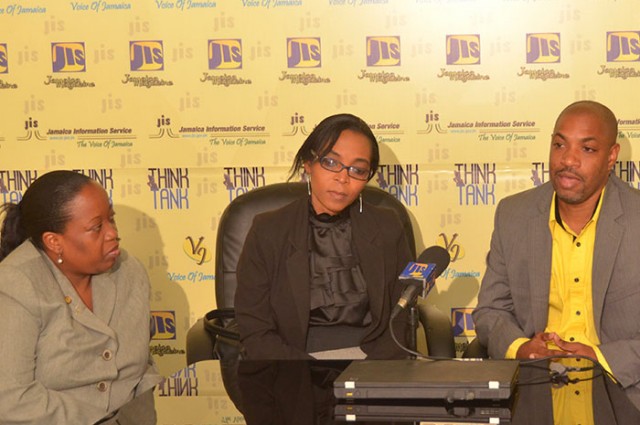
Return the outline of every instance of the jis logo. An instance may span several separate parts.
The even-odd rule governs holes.
[[[419,168],[418,164],[392,164],[388,165],[380,165],[376,173],[377,176],[376,181],[380,188],[395,196],[399,200],[406,206],[415,206],[419,205],[419,197],[418,193],[419,181]]]
[[[452,316],[453,332],[454,337],[473,337],[476,335],[475,326],[471,314],[474,308],[452,308],[451,311]]]
[[[264,167],[224,167],[224,185],[229,194],[229,202],[241,195],[249,191],[266,185],[265,172]]]
[[[561,56],[560,33],[535,33],[535,34],[526,34],[526,61],[529,64],[544,63],[559,63]]]
[[[208,41],[208,55],[209,69],[242,69],[242,44],[240,39],[217,39]]]
[[[447,65],[469,65],[480,64],[481,55],[480,44],[480,35],[447,35],[446,40],[446,61]]]
[[[0,170],[0,199],[2,200],[1,204],[10,203],[18,203],[21,201],[24,191],[29,187],[31,183],[38,178],[38,172],[35,170]]]
[[[0,74],[3,74],[8,73],[8,53],[7,44],[3,43],[0,43]]]
[[[385,37],[366,37],[366,56],[367,66],[371,67],[384,66],[401,66],[400,37],[394,36],[387,36]]]
[[[635,62],[640,61],[640,31],[616,31],[612,32],[607,32],[606,41],[606,53],[608,62]]]
[[[164,70],[164,59],[163,42],[159,40],[155,41],[130,41],[129,51],[130,63],[130,67],[131,71],[160,71]]]
[[[151,340],[176,340],[176,326],[175,311],[151,311]]]
[[[287,38],[287,58],[288,68],[317,68],[321,67],[321,42],[319,37],[312,38]]]
[[[147,178],[148,178],[147,185],[153,196],[153,205],[155,210],[189,209],[189,168],[149,168]]]
[[[495,193],[496,177],[496,168],[495,163],[456,163],[454,173],[454,181],[459,190],[459,205],[495,205],[496,199]]]
[[[85,46],[83,42],[56,42],[51,43],[52,51],[52,64],[53,72],[86,72],[86,61]]]

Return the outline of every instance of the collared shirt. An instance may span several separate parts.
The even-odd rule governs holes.
[[[600,342],[596,332],[593,314],[592,291],[592,269],[597,221],[601,207],[601,196],[592,217],[578,234],[568,227],[563,225],[554,196],[552,201],[549,222],[553,245],[548,318],[546,332],[555,332],[565,341],[582,343],[590,346],[596,350]],[[592,390],[591,371],[568,373],[570,379],[582,379],[575,383],[553,388],[552,392],[554,416],[554,423],[586,425],[593,424]],[[565,359],[559,362],[566,366],[579,368],[583,366],[588,366],[584,360],[574,359]],[[550,343],[549,348],[558,348]]]
[[[545,332],[555,332],[565,341],[582,343],[593,348],[600,363],[610,372],[609,366],[598,348],[600,343],[595,326],[592,296],[592,269],[597,223],[604,194],[603,190],[593,215],[579,234],[564,226],[558,212],[555,194],[552,200],[549,219],[549,226],[552,238],[552,258],[548,318]],[[587,425],[593,423],[591,370],[579,372],[568,372],[569,379],[578,379],[578,382],[553,388],[554,423]],[[514,358],[520,346],[528,340],[523,338],[514,341],[507,351],[506,358]],[[573,359],[564,359],[560,362],[565,366],[578,368],[591,366],[583,360]],[[554,344],[550,344],[549,349],[557,349]]]

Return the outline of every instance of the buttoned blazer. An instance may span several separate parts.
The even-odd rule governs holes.
[[[256,216],[246,239],[237,267],[238,284],[235,296],[236,317],[242,342],[250,359],[276,359],[309,358],[305,351],[310,311],[310,283],[308,239],[309,231],[309,207],[307,198],[302,198],[280,209]],[[362,213],[353,205],[350,212],[353,243],[366,282],[372,318],[361,347],[369,358],[400,358],[405,356],[392,340],[389,332],[388,323],[391,310],[399,298],[402,290],[398,277],[402,270],[411,259],[410,249],[400,222],[394,211],[376,207],[365,202]],[[402,312],[393,323],[398,340],[404,342],[407,316]]]
[[[513,340],[521,337],[530,338],[536,333],[544,331],[547,324],[551,270],[552,240],[549,225],[550,208],[554,189],[548,181],[539,187],[505,198],[497,207],[487,266],[473,315],[478,337],[487,348],[491,357],[502,358]],[[593,308],[596,331],[601,343],[599,348],[611,367],[614,374],[636,406],[640,406],[640,248],[640,192],[611,174],[607,183],[597,226],[592,268]]]
[[[2,341],[0,345],[0,421],[4,424],[22,423],[39,424],[92,424],[160,381],[149,352],[150,329],[149,283],[145,268],[123,250],[119,259],[109,272],[92,277],[93,312],[86,308],[70,283],[44,253],[27,240],[0,263],[0,309],[3,319]]]

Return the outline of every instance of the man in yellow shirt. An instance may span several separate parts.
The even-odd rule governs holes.
[[[493,358],[535,359],[550,356],[580,355],[596,360],[614,375],[636,407],[640,407],[640,192],[611,174],[619,152],[617,119],[610,109],[598,102],[580,101],[567,106],[557,118],[552,136],[549,160],[550,181],[538,187],[504,199],[497,207],[487,266],[473,316],[478,337]],[[593,423],[590,383],[585,382],[553,392],[554,416],[559,423]]]

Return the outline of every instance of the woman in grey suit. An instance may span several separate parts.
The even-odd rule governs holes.
[[[402,289],[398,276],[411,258],[411,252],[399,219],[393,211],[368,204],[361,194],[367,182],[375,175],[379,162],[379,152],[376,140],[368,125],[361,118],[348,114],[338,114],[325,119],[317,125],[297,153],[291,172],[292,177],[302,175],[308,183],[309,197],[300,199],[278,210],[257,215],[245,241],[237,268],[238,284],[235,296],[236,315],[241,339],[249,359],[342,358],[401,358],[407,356],[392,340],[389,327],[390,312],[400,296]],[[394,322],[395,335],[403,342],[407,315],[403,312]]]
[[[143,266],[119,247],[119,239],[114,220],[114,212],[104,189],[89,177],[70,171],[53,171],[38,178],[29,187],[18,204],[5,204],[2,208],[5,214],[0,241],[0,308],[4,323],[0,346],[0,423],[5,424],[23,423],[38,424],[91,424],[114,412],[137,395],[153,387],[159,380],[148,347],[150,337],[149,282]]]

